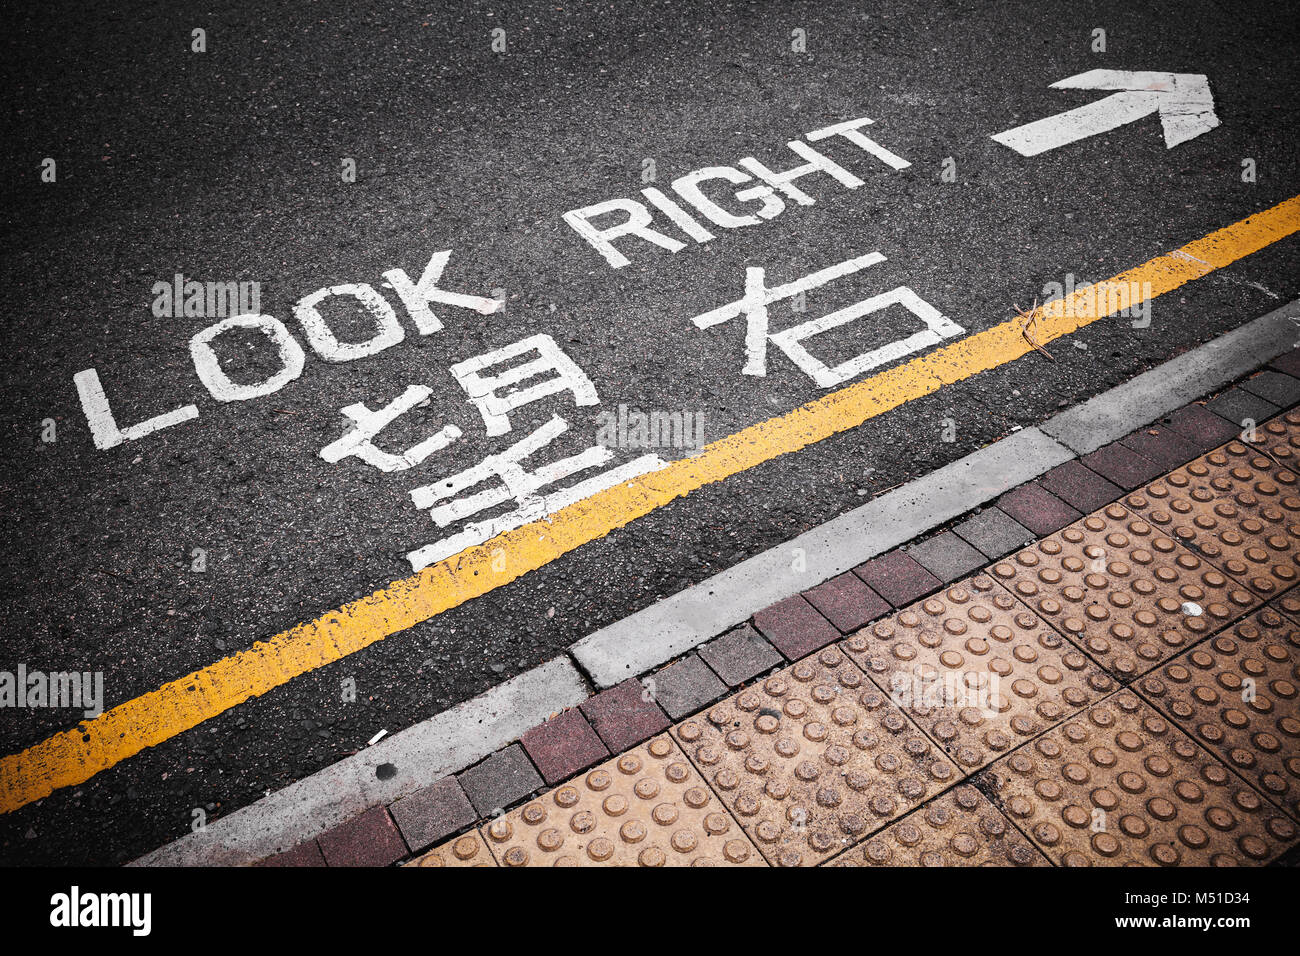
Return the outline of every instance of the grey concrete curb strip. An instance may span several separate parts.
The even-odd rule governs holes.
[[[1300,300],[1296,300],[1070,409],[1041,424],[1042,431],[1081,455],[1094,451],[1215,390],[1291,349],[1300,335]]]
[[[596,685],[604,688],[662,664],[749,618],[756,611],[820,583],[972,509],[1074,457],[1070,451],[1033,427],[1016,433],[884,495],[864,505],[598,631],[572,645],[571,652]]]
[[[590,694],[577,670],[567,658],[556,658],[513,678],[475,698],[416,725],[134,861],[131,866],[248,865],[309,840],[371,808],[386,805],[484,757],[511,742],[555,712],[582,703]],[[386,763],[396,771],[389,779],[380,780],[376,769]]]

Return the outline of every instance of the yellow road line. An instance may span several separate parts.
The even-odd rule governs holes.
[[[362,598],[120,705],[91,720],[0,761],[0,814],[9,812],[62,788],[82,783],[95,774],[247,700],[501,586],[696,489],[841,432],[942,387],[1022,357],[1034,349],[1021,333],[1021,320],[1014,318],[707,445],[701,453],[571,505],[547,519],[507,532]],[[1132,291],[1148,285],[1152,299],[1238,260],[1300,230],[1300,200],[1298,196],[1038,310],[1033,335],[1042,345],[1143,300]]]

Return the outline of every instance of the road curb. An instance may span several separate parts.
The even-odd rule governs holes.
[[[1264,364],[1293,347],[1300,335],[1300,299],[1269,313],[1049,419],[1040,426],[1041,430],[1081,456],[1112,442]]]
[[[597,687],[604,688],[666,662],[749,618],[757,611],[814,586],[941,525],[1072,458],[1072,453],[1034,427],[1018,432],[883,495],[858,508],[587,636],[569,648],[575,659]]]
[[[944,467],[912,481],[782,545],[754,557],[581,639],[569,650],[596,686],[603,688],[664,663],[750,617],[753,613],[847,570],[939,526],[1075,457],[1095,450],[1236,379],[1291,348],[1297,337],[1299,299],[1048,420],[1038,427],[1021,430]],[[805,570],[793,571],[794,560],[801,549]]]
[[[804,600],[798,595],[849,571],[954,520],[1043,475],[1157,421],[1191,401],[1214,393],[1294,348],[1300,314],[1299,299],[1044,422],[1013,434],[596,632],[571,645],[568,657],[556,658],[139,859],[129,865],[251,865],[297,849],[330,830],[435,784],[515,742],[559,712],[624,690],[616,685],[654,670],[783,602]],[[378,768],[389,764],[395,771],[381,782]],[[429,842],[408,848],[415,854]],[[583,672],[599,694],[593,696]],[[766,644],[755,632],[750,639]]]
[[[558,657],[510,679],[479,696],[413,726],[134,861],[131,866],[223,865],[232,866],[253,864],[312,839],[374,807],[384,806],[426,787],[504,747],[547,718],[588,699],[588,689],[568,658]]]

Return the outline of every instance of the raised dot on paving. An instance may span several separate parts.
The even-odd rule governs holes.
[[[1067,866],[1114,865],[1208,866],[1267,863],[1300,839],[1297,824],[1131,690],[1122,690],[982,771],[975,782],[1052,861]]]
[[[1300,622],[1300,590],[1294,589],[1270,602],[1270,606],[1280,613]]]
[[[480,828],[499,864],[508,867],[563,866],[643,866],[648,867],[729,865],[764,866],[764,860],[671,738],[663,734],[599,766]]]
[[[1263,453],[1233,441],[1155,481],[1124,499],[1124,507],[1200,554],[1260,596],[1270,597],[1294,585],[1300,576],[1300,498],[1297,494],[1297,476]]]
[[[1288,468],[1300,468],[1300,408],[1285,413],[1257,427],[1255,433],[1256,447],[1264,451]]]
[[[496,867],[497,864],[479,832],[475,830],[453,839],[428,851],[405,864],[408,867]]]
[[[1267,607],[1238,624],[1234,628],[1188,651],[1140,681],[1138,691],[1297,820],[1300,815],[1300,625]]]
[[[1122,681],[1137,677],[1260,605],[1260,599],[1216,567],[1176,543],[1145,520],[1114,503],[997,564],[989,570],[997,580]]]
[[[830,647],[773,675],[673,728],[673,734],[769,862],[783,866],[813,866],[836,854],[958,781],[958,768],[836,647]]]
[[[967,773],[979,768],[1115,689],[1112,677],[983,573],[913,605],[847,638],[840,646]]]
[[[949,791],[827,863],[828,866],[1050,866],[1050,862],[990,801],[972,786],[964,785]]]

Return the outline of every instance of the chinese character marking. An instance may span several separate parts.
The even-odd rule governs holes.
[[[744,314],[746,321],[746,361],[741,374],[766,376],[768,342],[773,343],[822,388],[838,385],[871,369],[965,331],[922,299],[910,287],[902,286],[823,316],[774,333],[769,330],[768,305],[787,299],[796,299],[806,292],[885,260],[883,254],[873,252],[813,273],[793,282],[771,287],[766,286],[764,268],[751,267],[746,270],[745,294],[741,299],[692,318],[697,328],[706,329]],[[802,344],[804,340],[895,304],[901,305],[922,320],[927,328],[831,367],[811,355]]]
[[[549,335],[538,334],[493,351],[453,365],[450,370],[482,415],[489,436],[503,435],[512,430],[508,414],[521,406],[559,392],[570,391],[579,407],[599,404],[595,386],[581,368],[561,350]],[[535,351],[537,358],[510,367],[494,375],[484,374],[484,370]],[[557,375],[525,387],[520,384],[552,370]]]
[[[435,434],[400,454],[387,453],[374,445],[373,441],[383,429],[397,418],[429,397],[430,389],[424,386],[412,385],[400,396],[378,411],[372,411],[363,403],[357,403],[340,409],[356,426],[334,442],[322,449],[319,454],[326,462],[335,463],[348,456],[353,456],[384,472],[402,471],[418,465],[430,455],[448,446],[463,434],[455,424],[448,424]]]
[[[513,499],[519,507],[505,514],[469,524],[464,530],[406,555],[416,571],[514,528],[548,516],[566,506],[642,474],[663,467],[665,463],[655,455],[646,455],[557,491],[542,495],[543,488],[567,477],[609,463],[614,453],[598,444],[578,454],[548,464],[529,473],[521,463],[568,430],[568,424],[556,414],[548,422],[501,453],[489,456],[481,463],[448,478],[411,490],[411,499],[418,509],[429,509],[432,520],[440,528]],[[447,500],[491,479],[499,479],[502,484],[453,500]]]

